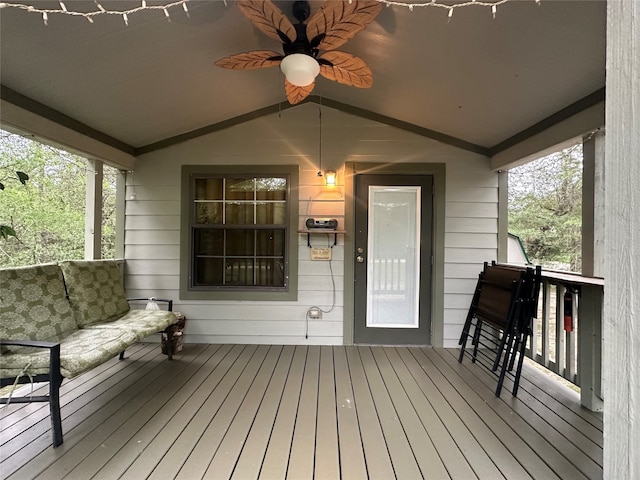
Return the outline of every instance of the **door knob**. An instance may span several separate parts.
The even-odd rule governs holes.
[[[363,263],[364,261],[364,257],[361,255],[359,255],[356,257],[356,261],[359,263]]]

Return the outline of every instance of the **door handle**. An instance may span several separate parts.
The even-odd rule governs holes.
[[[356,261],[359,263],[363,263],[364,261],[364,257],[362,255],[358,255],[357,257],[356,255]]]

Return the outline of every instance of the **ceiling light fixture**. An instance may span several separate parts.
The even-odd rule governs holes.
[[[312,84],[320,71],[319,63],[312,57],[306,54],[294,53],[284,57],[281,62],[280,67],[288,82],[296,86],[303,87]]]

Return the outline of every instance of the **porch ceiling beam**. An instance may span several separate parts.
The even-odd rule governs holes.
[[[490,149],[491,163],[492,168],[496,170],[510,168],[527,162],[533,156],[539,157],[541,153],[551,148],[556,152],[558,145],[604,126],[605,122],[605,110],[604,106],[605,88],[601,88],[596,91],[513,136],[498,144]]]
[[[297,105],[308,103],[313,103],[335,109],[339,111],[388,125],[448,144],[478,154],[489,156],[491,150],[486,147],[479,145],[451,136],[390,117],[344,103],[315,95],[311,95]],[[278,103],[232,118],[150,144],[136,149],[136,156],[141,155],[162,149],[205,135],[212,133],[267,115],[279,112],[297,106],[286,103]]]
[[[93,156],[120,168],[128,169],[133,168],[135,153],[135,148],[60,112],[21,94],[3,85],[0,85],[0,96],[2,105],[0,123],[6,129],[22,133],[29,133],[34,135],[45,143],[51,143],[78,153],[84,156]]]
[[[135,157],[166,148],[258,118],[292,108],[289,103],[278,103],[191,131],[136,148],[0,84],[0,95],[2,99],[2,125],[12,126],[24,132],[30,132],[44,139],[80,151],[84,154],[89,153],[117,166],[132,168]],[[492,168],[497,170],[523,162],[527,157],[604,125],[604,104],[605,88],[596,91],[515,135],[492,147],[482,146],[465,140],[338,101],[314,95],[310,96],[301,103],[315,103],[363,118],[382,123],[468,151],[490,157]],[[112,151],[110,155],[105,156],[105,152],[96,152],[96,146],[98,142]],[[84,142],[78,140],[78,134],[86,137]]]

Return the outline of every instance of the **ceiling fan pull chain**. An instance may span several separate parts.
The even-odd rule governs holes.
[[[317,175],[319,177],[323,176],[322,171],[322,119],[321,102],[320,105],[318,109],[319,117],[319,156],[318,154],[319,162],[319,169]]]

